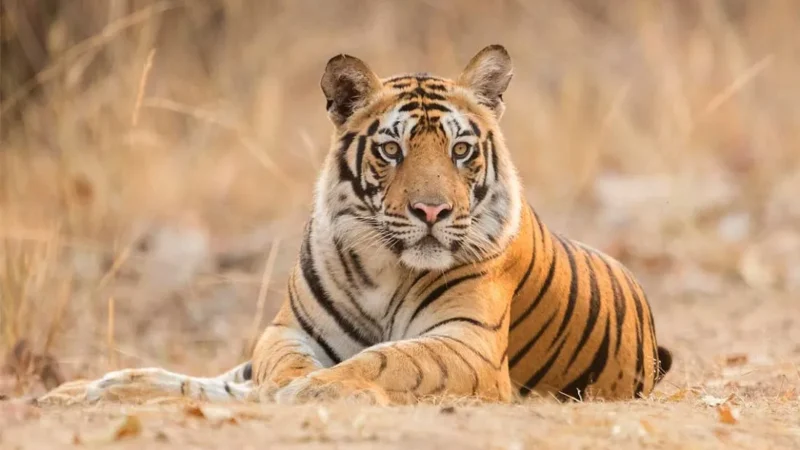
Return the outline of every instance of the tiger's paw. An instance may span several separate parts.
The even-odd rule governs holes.
[[[301,378],[296,379],[284,387],[275,392],[274,397],[276,402],[280,404],[295,404],[341,402],[386,406],[392,403],[386,391],[374,383],[354,378],[343,378],[329,373],[323,369]]]

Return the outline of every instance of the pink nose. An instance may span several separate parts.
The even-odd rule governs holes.
[[[453,209],[449,204],[444,204],[432,205],[420,202],[418,202],[413,204],[410,209],[413,214],[420,219],[431,225],[447,217]]]

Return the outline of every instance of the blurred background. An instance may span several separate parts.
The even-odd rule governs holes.
[[[800,157],[800,38],[800,4],[790,0],[625,1],[577,0],[430,1],[115,0],[0,0],[0,374],[0,396],[40,392],[66,379],[95,376],[114,368],[157,365],[201,375],[218,373],[246,358],[253,340],[278,307],[310,205],[313,184],[328,147],[331,131],[318,82],[327,59],[341,52],[361,57],[381,76],[422,70],[454,78],[474,53],[492,42],[506,45],[516,66],[502,126],[531,203],[551,227],[610,253],[632,268],[649,291],[660,336],[698,366],[727,349],[728,338],[686,322],[688,305],[707,322],[737,320],[754,333],[781,333],[757,341],[767,351],[782,351],[798,334],[786,317],[800,317]],[[691,382],[689,363],[679,370]]]

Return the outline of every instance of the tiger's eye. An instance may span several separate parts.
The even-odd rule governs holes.
[[[382,145],[382,149],[383,153],[389,158],[393,159],[397,159],[401,154],[401,149],[399,145],[395,142],[388,142]]]
[[[469,144],[462,142],[456,144],[453,148],[452,152],[454,157],[458,159],[462,159],[469,155],[471,148]]]

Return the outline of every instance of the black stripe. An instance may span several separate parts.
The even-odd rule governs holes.
[[[624,324],[626,313],[626,301],[617,276],[605,258],[601,258],[608,271],[608,275],[612,285],[612,289],[614,297],[614,307],[616,318],[616,324],[617,330],[615,355],[618,355],[620,351],[622,342],[622,336],[624,328]]]
[[[505,361],[505,357],[500,360],[502,361],[498,364],[493,362],[485,355],[479,351],[475,348],[471,346],[466,342],[458,338],[452,336],[446,335],[431,335],[426,337],[428,338],[438,340],[450,340],[459,344],[469,350],[478,357],[482,360],[488,364],[495,370],[501,370],[503,367],[503,362]]]
[[[369,377],[369,381],[374,381],[378,379],[382,375],[386,368],[388,364],[388,359],[386,355],[381,352],[377,350],[364,350],[361,354],[370,354],[378,356],[380,362],[377,375],[373,377]]]
[[[283,354],[274,361],[271,365],[271,369],[267,372],[268,376],[277,370],[283,361],[288,358],[293,356],[298,357],[305,360],[309,358],[309,354],[295,351],[291,351]]]
[[[471,396],[476,396],[479,384],[479,376],[477,371],[474,366],[449,343],[441,339],[437,339],[440,343],[446,347],[460,359],[464,364],[468,368],[472,375],[473,383],[471,391]]]
[[[352,272],[345,258],[342,247],[341,243],[338,239],[334,239],[334,244],[341,266],[344,270],[346,279],[349,284],[354,286],[355,284]]]
[[[396,130],[391,128],[383,128],[378,131],[379,134],[384,134],[396,139],[399,139],[399,135],[398,135]]]
[[[309,232],[303,242],[301,251],[300,264],[303,276],[310,289],[312,296],[317,302],[331,317],[342,330],[353,340],[366,347],[373,343],[366,339],[360,334],[355,326],[351,323],[338,311],[328,293],[324,288],[321,280],[314,265],[311,246],[311,236]]]
[[[526,270],[523,276],[518,283],[515,289],[513,294],[512,299],[516,299],[517,294],[519,293],[527,281],[532,271],[536,257],[536,249],[535,236],[532,243],[532,255],[530,261]]]
[[[275,355],[285,350],[292,349],[296,349],[300,346],[296,340],[281,340],[264,350],[263,354],[271,355]],[[267,377],[269,377],[275,369],[279,362],[282,360],[283,356],[282,356],[276,360],[268,360],[268,363],[263,367]],[[293,353],[308,356],[296,351],[287,353]],[[261,376],[261,380],[265,379]]]
[[[481,136],[481,131],[477,123],[475,122],[471,119],[469,119],[469,123],[473,131],[478,138],[482,137]]]
[[[366,272],[360,258],[356,252],[352,248],[349,252],[350,259],[354,267],[355,272],[359,277],[364,285],[370,288],[375,288],[376,285]]]
[[[398,345],[390,347],[407,357],[415,368],[417,374],[416,379],[414,386],[408,389],[414,392],[420,387],[423,381],[423,370],[419,365],[416,359],[410,354],[404,350]]]
[[[426,343],[423,341],[418,341],[417,344],[426,349],[430,354],[432,359],[435,361],[439,368],[440,372],[440,376],[439,383],[437,387],[427,392],[427,394],[436,394],[442,392],[446,387],[449,376],[448,369],[444,361],[438,353]]]
[[[295,282],[290,282],[289,294],[290,300],[290,307],[293,314],[304,332],[316,341],[316,342],[323,350],[331,361],[335,364],[341,363],[341,359],[337,354],[308,321],[301,314],[302,305],[298,301],[296,294],[292,288],[296,289]],[[306,310],[302,312],[303,313],[307,314]]]
[[[520,388],[520,392],[523,393],[522,389],[526,389],[529,391],[533,390],[548,373],[556,360],[561,356],[560,354],[562,349],[566,342],[566,339],[564,339],[548,360],[537,372],[533,374],[527,382]]]
[[[601,296],[595,274],[596,270],[592,265],[588,253],[584,253],[584,257],[588,268],[588,272],[590,283],[590,295],[588,316],[584,327],[584,331],[565,370],[565,374],[570,369],[587,342],[595,327],[600,315]]]
[[[608,361],[610,342],[610,316],[606,316],[606,326],[604,336],[594,358],[588,367],[579,376],[560,391],[563,396],[575,399],[581,399],[581,392],[585,392],[588,386],[594,383],[604,370]]]
[[[375,119],[369,127],[367,131],[367,136],[373,136],[377,131],[380,123],[379,119]]]
[[[472,262],[467,262],[451,268],[444,272],[440,272],[438,276],[428,282],[424,287],[417,290],[418,294],[421,294],[426,291],[432,286],[444,279],[446,279],[449,275],[458,271],[459,270],[469,266],[473,266],[475,264]],[[499,252],[486,257],[480,261],[483,263],[493,260],[499,257],[503,252]],[[415,280],[411,287],[413,289],[417,282],[421,280],[423,276],[418,276]],[[427,274],[428,272],[424,273]]]
[[[363,331],[367,334],[365,328],[371,328],[368,338],[370,342],[378,342],[380,338],[380,326],[375,319],[368,314],[363,308],[359,301],[355,297],[347,287],[342,285],[331,272],[332,272],[331,268],[327,260],[325,263],[325,267],[333,283],[347,298],[350,304],[361,317],[362,321],[357,324],[359,329]],[[358,323],[352,316],[349,317]]]
[[[418,335],[422,336],[435,329],[448,324],[458,322],[473,325],[488,331],[498,331],[502,325],[505,318],[505,313],[503,317],[497,324],[491,325],[470,317],[462,317],[462,316],[445,319],[432,325]]]
[[[485,197],[488,192],[488,185],[484,183],[474,186],[473,191],[475,199],[475,204],[473,208],[470,208],[473,210],[479,206]]]
[[[365,152],[366,144],[366,136],[359,136],[358,141],[356,153],[356,168],[355,179],[353,182],[354,189],[356,193],[359,197],[363,197],[363,194],[360,182],[362,175],[363,157]]]
[[[576,263],[574,255],[569,243],[564,240],[561,236],[556,235],[556,240],[559,242],[566,253],[569,264],[570,272],[570,286],[566,308],[559,328],[551,344],[552,345],[562,337],[571,319],[577,302],[578,288],[579,281]]]
[[[634,396],[638,397],[643,390],[644,373],[643,368],[644,361],[643,336],[643,313],[641,304],[641,300],[630,278],[625,274],[624,278],[627,283],[631,293],[637,316],[636,332],[637,346],[637,355],[636,366],[637,384],[635,390]]]
[[[498,174],[498,158],[497,154],[495,150],[495,145],[492,131],[487,132],[487,141],[491,149],[491,157],[493,177],[493,181],[495,182],[499,179]]]
[[[426,91],[424,91],[424,95],[423,96],[424,98],[436,101],[446,101],[447,99],[446,97],[437,93]]]
[[[372,142],[370,146],[370,152],[375,159],[377,164],[383,164],[384,166],[388,164],[384,159],[381,153],[379,144]],[[377,179],[379,178],[375,169],[370,166],[373,172],[373,176]]]
[[[445,92],[449,91],[448,87],[446,85],[437,83],[428,83],[423,86],[427,89],[428,89],[436,91]]]
[[[549,289],[553,281],[557,262],[557,256],[552,239],[551,238],[552,252],[552,257],[546,278],[535,300],[529,305],[527,309],[514,320],[510,327],[511,332],[524,321],[529,316],[542,300]],[[543,250],[544,248],[544,236],[543,238]]]
[[[455,287],[463,282],[483,276],[486,272],[477,272],[462,276],[451,281],[446,281],[431,292],[415,309],[407,323],[404,333],[405,335],[415,319],[419,314],[423,310],[440,297],[449,289]]]
[[[432,76],[425,72],[422,73],[420,73],[413,75],[414,80],[415,79],[420,83],[426,81],[432,80],[439,81],[442,79]]]
[[[405,104],[398,109],[399,112],[407,112],[412,111],[419,108],[420,107],[420,103],[416,101],[412,101]]]
[[[466,129],[461,129],[456,133],[456,137],[459,138],[467,136],[474,136],[474,132],[472,130]]]
[[[539,330],[535,336],[529,341],[514,355],[510,358],[509,363],[509,367],[513,369],[522,359],[538,341],[550,326],[554,320],[557,315],[558,311],[555,311],[548,319]]]
[[[417,76],[413,75],[400,75],[392,77],[385,81],[385,83],[391,83],[401,81],[408,81],[415,80]]]
[[[452,110],[448,107],[439,103],[426,103],[428,104],[424,104],[424,109],[427,111],[435,111],[448,112],[452,112]],[[445,97],[440,98],[443,100],[444,98]]]
[[[346,156],[347,154],[347,150],[351,145],[356,135],[355,131],[344,134],[340,140],[340,147],[338,157],[339,174],[342,179],[346,181],[354,181],[355,176],[349,167]]]
[[[354,209],[348,207],[338,211],[334,213],[333,219],[334,221],[342,217],[349,216],[356,218],[360,217],[355,213]]]
[[[422,121],[419,121],[414,124],[409,132],[410,137],[413,138],[415,137],[425,129],[425,128]]]
[[[383,319],[385,319],[391,314],[393,310],[394,302],[398,300],[402,297],[400,294],[405,284],[401,282],[396,288],[387,307],[385,313],[384,311]],[[412,283],[409,285],[409,289],[419,280],[429,273],[428,271],[423,271],[419,273]],[[389,322],[393,322],[394,317],[393,319]],[[396,313],[396,310],[393,311]],[[407,294],[407,290],[405,293]]]
[[[403,303],[406,299],[406,297],[413,287],[413,286],[431,272],[426,270],[419,273],[403,292],[402,295],[400,294],[402,285],[397,288],[393,294],[393,295],[386,313],[388,315],[391,310],[391,318],[389,321],[389,325],[385,335],[387,339],[391,338],[397,315]],[[392,305],[396,300],[397,302],[392,310]],[[384,319],[387,318],[385,314]]]

